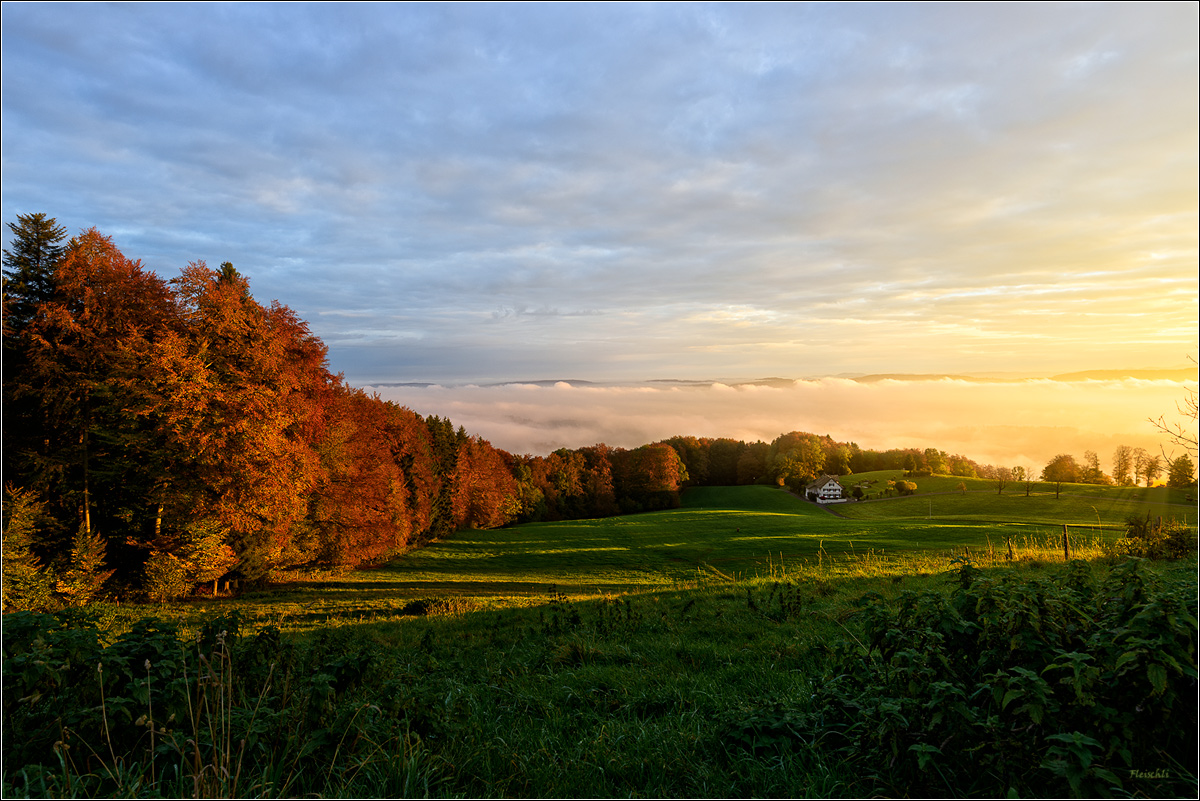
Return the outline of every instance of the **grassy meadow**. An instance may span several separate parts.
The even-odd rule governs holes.
[[[681,588],[734,581],[866,578],[946,571],[952,559],[965,555],[992,564],[1006,563],[1010,541],[1016,560],[1062,562],[1062,525],[1068,524],[1071,554],[1093,559],[1124,532],[1124,520],[1131,515],[1173,516],[1195,526],[1196,510],[1179,490],[1108,488],[1109,494],[1076,484],[1071,490],[1092,490],[1092,495],[1064,491],[1060,499],[1042,489],[1028,497],[1013,483],[998,497],[991,482],[969,478],[966,495],[955,489],[962,479],[940,476],[920,480],[916,496],[818,507],[774,486],[698,487],[685,491],[680,509],[609,518],[528,524],[499,529],[464,531],[372,569],[337,573],[281,573],[279,583],[232,600],[198,601],[167,611],[185,618],[236,605],[254,618],[296,631],[365,620],[404,618],[429,608],[455,612],[541,604],[554,595],[573,599]],[[851,477],[883,486],[898,471]]]
[[[998,497],[992,485],[940,477],[918,481],[918,495],[819,508],[774,487],[692,488],[679,509],[614,518],[465,531],[370,570],[286,575],[265,590],[165,607],[98,605],[77,622],[95,634],[9,615],[5,622],[5,742],[4,796],[647,796],[1088,795],[1195,796],[1195,766],[1180,758],[1195,742],[1195,561],[1123,564],[1105,553],[1127,515],[1175,515],[1195,525],[1195,508],[1182,497],[1126,490],[1025,494],[1015,483]],[[1073,557],[1090,561],[1064,564],[1062,525],[1068,524]],[[1065,664],[1075,661],[1073,685],[1050,681]],[[1088,726],[1096,708],[1104,711],[1108,736]],[[161,619],[148,629],[134,621],[148,614]]]
[[[995,481],[938,475],[914,479],[919,488],[913,496],[866,500],[832,507],[839,515],[858,520],[877,520],[934,519],[1058,526],[1065,524],[1121,536],[1127,517],[1147,515],[1179,519],[1193,526],[1196,522],[1196,491],[1170,488],[1115,487],[1081,484],[1063,484],[1057,498],[1053,485],[1035,481],[1027,495],[1024,482],[1009,482],[999,492]],[[857,484],[868,484],[867,493],[874,496],[891,480],[903,478],[902,471],[881,471],[843,477],[847,489]]]
[[[349,571],[294,571],[277,574],[277,582],[234,598],[200,599],[162,607],[97,605],[117,628],[153,611],[184,623],[237,608],[250,619],[296,632],[377,620],[398,620],[435,612],[453,613],[544,604],[551,597],[581,599],[737,582],[908,576],[941,572],[962,555],[991,564],[1007,563],[1007,543],[1012,542],[1016,560],[1062,561],[1061,524],[1069,521],[1071,553],[1093,558],[1123,533],[1124,515],[1171,512],[1195,522],[1194,509],[1118,498],[1102,503],[1100,523],[1095,522],[1097,499],[1002,496],[997,503],[993,492],[937,493],[818,507],[774,486],[689,488],[679,509],[600,519],[527,524],[499,529],[463,531],[374,568]],[[959,479],[936,478],[934,482],[956,486]]]

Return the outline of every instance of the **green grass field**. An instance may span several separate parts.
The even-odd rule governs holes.
[[[12,653],[6,620],[5,706],[19,760],[6,751],[5,796],[284,797],[520,796],[851,797],[906,794],[1062,796],[1074,787],[1043,757],[1073,729],[1031,731],[1017,703],[986,706],[998,690],[971,682],[950,690],[928,648],[960,641],[966,628],[944,601],[977,564],[993,603],[1006,604],[992,625],[1012,625],[1000,655],[1063,615],[1082,614],[1064,633],[1108,615],[1101,596],[1080,612],[1079,564],[1063,565],[1062,525],[1070,526],[1072,555],[1092,560],[1085,586],[1099,587],[1119,570],[1102,545],[1119,537],[1122,514],[1158,515],[1163,502],[1124,490],[1087,497],[1000,496],[971,484],[966,495],[936,494],[938,478],[914,498],[838,505],[843,518],[774,487],[696,488],[686,492],[680,509],[624,517],[465,531],[370,570],[298,575],[243,595],[165,606],[97,605],[92,611],[108,651],[84,648],[86,637],[52,627]],[[1194,695],[1195,561],[1147,564],[1126,598],[1163,584],[1174,613],[1135,616],[1087,639],[1097,652],[1070,657],[1126,665],[1138,654],[1107,646],[1143,620],[1145,642],[1169,643],[1181,669],[1142,668],[1119,681],[1096,670],[1090,692],[1108,694],[1104,713],[1129,715],[1162,695],[1144,677]],[[1128,736],[1147,755],[1134,765],[1079,749],[1081,793],[1195,797],[1196,775],[1173,754],[1193,752],[1185,737],[1196,725],[1180,702],[1181,723],[1163,723],[1159,706],[1146,720],[1151,736]],[[937,699],[950,691],[982,707],[960,708],[973,727],[945,755],[951,779],[925,764],[945,735],[910,743],[895,714],[907,702],[929,732],[944,732]],[[901,746],[870,756],[826,738],[816,698],[830,714],[875,715]],[[871,633],[862,609],[871,599],[923,615],[894,626],[892,637],[907,637],[916,620],[928,639],[888,660],[864,647]],[[896,697],[877,689],[844,707],[827,671],[835,658],[862,670],[906,671]],[[229,614],[241,615],[243,636],[233,658],[199,654],[181,675],[168,673],[213,632],[235,629]],[[1021,765],[979,771],[969,749],[986,747],[1021,756]],[[180,634],[142,636],[132,623],[148,614],[176,621]],[[1086,696],[1044,684],[1070,714],[1091,715]],[[137,721],[156,714],[167,722],[150,737]],[[1029,653],[1054,655],[1054,647],[1034,643]],[[1167,757],[1151,746],[1174,737]]]
[[[913,496],[866,500],[831,506],[836,513],[855,520],[891,520],[934,519],[991,523],[1026,523],[1045,526],[1072,526],[1121,531],[1128,516],[1149,516],[1179,519],[1193,526],[1196,522],[1195,491],[1160,488],[1101,487],[1094,485],[1064,484],[1057,498],[1051,485],[1038,482],[1027,496],[1023,483],[1011,482],[998,494],[995,482],[944,476],[914,479],[919,488]],[[899,470],[844,477],[847,487],[862,481],[873,481],[872,493],[886,485],[886,480],[901,477]]]
[[[398,619],[431,612],[450,613],[544,604],[553,595],[578,598],[694,587],[743,580],[888,576],[939,572],[964,553],[994,564],[1004,560],[1011,541],[1019,558],[1062,562],[1061,525],[1069,524],[1072,553],[1095,558],[1102,544],[1122,536],[1124,519],[1131,515],[1169,515],[1195,522],[1195,507],[1169,501],[1166,491],[1116,488],[1090,496],[1016,493],[1012,485],[999,497],[987,481],[969,480],[966,495],[954,491],[960,478],[921,479],[917,496],[818,507],[774,486],[689,488],[679,509],[602,519],[527,524],[492,530],[463,531],[374,568],[339,573],[285,573],[277,583],[233,599],[200,600],[164,608],[162,613],[185,620],[234,606],[245,610],[253,619],[296,631],[361,622]],[[146,611],[135,605],[111,613],[127,621]],[[851,477],[883,484],[894,472]]]

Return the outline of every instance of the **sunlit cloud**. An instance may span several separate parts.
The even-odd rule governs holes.
[[[505,450],[544,454],[561,447],[576,448],[600,442],[630,448],[679,434],[768,441],[793,429],[822,434],[877,450],[899,447],[935,447],[985,463],[1039,468],[1057,453],[1097,452],[1105,464],[1118,445],[1124,444],[1158,453],[1166,443],[1147,418],[1170,415],[1188,390],[1195,391],[1196,383],[1171,380],[1093,380],[1071,381],[1032,379],[1001,381],[945,379],[928,381],[888,379],[872,382],[827,378],[770,385],[711,383],[676,385],[603,386],[557,382],[552,385],[515,384],[460,387],[378,387],[379,395],[425,414],[445,415]]]

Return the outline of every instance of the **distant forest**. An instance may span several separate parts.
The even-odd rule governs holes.
[[[51,593],[64,602],[85,602],[105,584],[169,599],[218,580],[261,581],[275,569],[302,566],[356,566],[376,562],[457,530],[531,521],[595,517],[675,507],[685,486],[775,483],[799,490],[819,475],[887,469],[986,477],[1012,474],[931,448],[874,451],[801,431],[784,434],[770,443],[680,436],[629,450],[601,444],[539,456],[510,454],[438,416],[427,417],[349,386],[328,368],[326,347],[287,306],[255,302],[246,278],[227,262],[215,270],[198,261],[167,282],[120,252],[111,239],[92,228],[67,241],[65,230],[43,214],[29,214],[10,224],[13,250],[4,250],[3,348],[6,607],[10,572],[33,582],[21,592]]]

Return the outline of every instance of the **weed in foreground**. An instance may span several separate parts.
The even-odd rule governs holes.
[[[210,622],[191,643],[161,621],[144,621],[106,647],[95,630],[77,620],[69,627],[49,615],[8,615],[4,627],[4,738],[6,745],[4,795],[96,797],[272,797],[355,794],[360,787],[373,787],[381,793],[430,791],[441,783],[441,766],[401,720],[384,714],[379,706],[355,695],[374,654],[335,639],[301,650],[283,642],[273,628],[245,637],[235,615]],[[83,666],[91,666],[92,680],[87,681]]]
[[[814,748],[871,779],[872,793],[942,796],[1019,794],[1092,796],[1130,793],[1169,796],[1195,796],[1194,772],[1167,767],[1189,764],[1196,752],[1196,588],[1193,582],[1162,582],[1139,560],[1126,561],[1097,583],[1087,562],[1074,561],[1056,576],[986,575],[971,560],[960,561],[952,593],[905,592],[893,603],[873,593],[863,597],[854,619],[864,634],[825,649],[829,667],[809,706],[769,705],[726,722],[728,738],[753,755]]]

